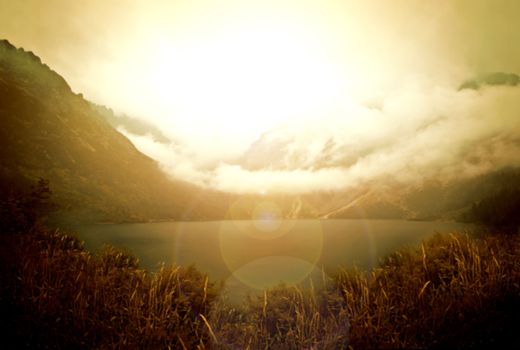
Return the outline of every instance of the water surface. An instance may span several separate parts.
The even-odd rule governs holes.
[[[267,220],[245,221],[174,222],[80,226],[76,228],[80,238],[85,240],[87,249],[97,253],[106,244],[129,250],[140,259],[142,267],[152,271],[156,270],[161,264],[194,265],[212,279],[225,281],[231,293],[248,289],[263,289],[283,282],[289,284],[307,281],[309,276],[317,281],[322,279],[323,273],[330,274],[342,267],[358,267],[366,270],[376,266],[381,258],[405,246],[418,246],[422,240],[438,232],[446,233],[470,229],[466,224],[450,222],[425,222],[397,220]]]

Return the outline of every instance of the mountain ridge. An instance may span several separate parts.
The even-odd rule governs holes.
[[[1,149],[0,153],[1,165],[2,193],[6,194],[13,187],[23,187],[36,182],[38,178],[48,179],[57,201],[61,206],[61,214],[85,221],[143,221],[161,219],[188,219],[204,217],[211,217],[211,211],[219,208],[207,209],[200,199],[200,189],[183,181],[170,179],[160,170],[156,161],[141,153],[127,138],[111,127],[81,94],[74,94],[65,80],[46,65],[32,52],[19,49],[3,39],[0,43],[0,119],[3,125],[0,131]],[[187,208],[198,207],[195,211]]]

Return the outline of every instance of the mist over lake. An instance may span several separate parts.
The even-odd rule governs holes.
[[[232,295],[235,289],[261,289],[274,286],[282,282],[292,284],[301,282],[311,275],[320,280],[322,271],[331,275],[342,267],[357,267],[368,270],[376,266],[381,258],[405,246],[417,247],[421,241],[437,232],[441,233],[458,232],[472,228],[467,224],[452,222],[392,220],[282,220],[182,222],[171,222],[127,224],[88,225],[76,227],[80,238],[85,240],[87,249],[97,253],[107,244],[130,251],[139,258],[143,267],[151,271],[156,271],[161,263],[185,266],[193,264],[213,280],[224,280]]]

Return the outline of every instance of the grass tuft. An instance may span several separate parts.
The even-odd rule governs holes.
[[[438,235],[424,242],[420,248],[399,250],[385,258],[378,268],[368,272],[355,269],[343,269],[333,278],[323,277],[324,286],[318,289],[284,285],[265,291],[262,295],[250,297],[239,306],[228,303],[217,286],[193,267],[163,266],[157,273],[150,273],[140,268],[138,258],[108,246],[97,258],[86,251],[82,242],[62,232],[39,229],[28,235],[2,235],[0,271],[3,282],[0,286],[0,304],[3,316],[1,326],[6,343],[13,342],[19,348],[84,348],[115,349],[305,349],[472,347],[482,346],[507,347],[520,346],[517,329],[520,319],[520,237],[498,234],[476,239],[463,234]]]

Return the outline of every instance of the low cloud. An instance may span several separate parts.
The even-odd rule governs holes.
[[[477,91],[440,88],[421,90],[404,90],[385,97],[378,109],[351,102],[345,109],[345,117],[334,115],[329,118],[310,120],[303,124],[281,127],[266,133],[251,145],[250,149],[234,161],[220,163],[209,166],[197,162],[197,156],[181,145],[167,145],[154,141],[150,137],[127,134],[140,150],[158,160],[164,170],[173,177],[187,180],[199,185],[224,191],[240,193],[302,193],[306,192],[340,190],[370,182],[389,179],[405,183],[411,183],[427,178],[446,181],[478,175],[507,166],[520,166],[520,88],[508,86],[486,86]]]

